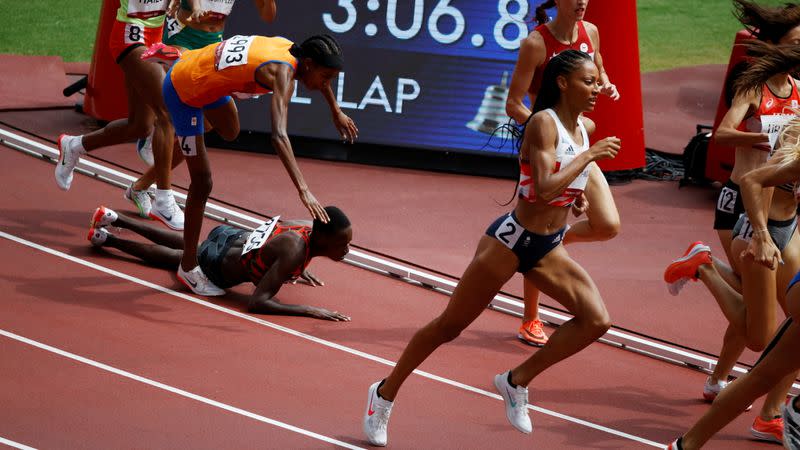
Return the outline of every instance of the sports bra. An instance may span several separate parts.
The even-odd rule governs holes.
[[[556,148],[556,160],[553,174],[572,163],[577,156],[589,149],[589,143],[588,134],[582,121],[578,121],[583,143],[579,146],[575,143],[570,134],[563,125],[555,112],[551,109],[544,110],[554,119],[558,132],[558,144]],[[560,195],[546,204],[552,206],[567,207],[572,205],[585,189],[589,175],[589,166],[587,166],[570,184]],[[530,161],[520,159],[519,198],[532,203],[537,201],[532,180],[532,170]]]

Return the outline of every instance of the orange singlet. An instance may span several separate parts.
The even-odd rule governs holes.
[[[271,92],[272,88],[258,83],[255,78],[256,71],[263,65],[274,62],[289,65],[295,71],[297,67],[297,60],[289,51],[294,42],[280,37],[248,36],[234,36],[220,43],[209,45],[201,49],[184,52],[171,71],[171,81],[182,102],[190,106],[199,108],[212,103],[223,97],[237,93],[259,95]]]

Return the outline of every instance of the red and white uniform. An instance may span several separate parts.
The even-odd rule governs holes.
[[[575,143],[570,134],[563,125],[555,112],[551,108],[546,111],[553,119],[556,124],[558,132],[558,144],[556,148],[556,161],[553,174],[572,163],[577,156],[589,149],[589,142],[588,135],[582,121],[578,121],[583,143],[579,146]],[[559,196],[547,203],[551,206],[562,207],[571,206],[584,191],[589,178],[589,166],[587,166],[570,184]],[[538,201],[533,188],[531,162],[520,160],[519,197],[531,203]]]
[[[761,102],[756,112],[750,117],[744,120],[737,128],[740,131],[760,133],[765,133],[770,135],[770,146],[766,145],[758,145],[754,147],[766,151],[770,151],[782,129],[795,115],[794,110],[800,109],[800,93],[794,79],[790,75],[789,80],[792,87],[791,93],[787,97],[783,98],[776,95],[772,92],[766,83],[762,85]]]
[[[553,35],[548,27],[544,24],[534,28],[542,37],[545,43],[546,57],[544,63],[539,66],[535,69],[530,91],[537,93],[541,85],[544,68],[551,59],[560,53],[568,49],[578,50],[588,54],[594,60],[595,51],[592,43],[584,24],[584,21],[577,22],[578,34],[577,40],[571,44],[565,44],[557,40]]]

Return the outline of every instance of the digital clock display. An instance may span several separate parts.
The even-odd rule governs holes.
[[[505,99],[520,43],[534,26],[532,10],[543,1],[500,0],[298,0],[279,3],[278,15],[273,25],[260,22],[251,2],[237,1],[224,35],[255,34],[286,37],[298,43],[311,35],[324,33],[334,36],[343,48],[345,68],[331,85],[341,107],[359,125],[359,142],[458,151],[511,153],[512,147],[487,145],[490,132],[509,119],[505,114]],[[321,96],[299,86],[289,112],[289,130],[291,134],[320,138],[337,139],[327,106]],[[269,131],[268,98],[240,103],[242,130]]]

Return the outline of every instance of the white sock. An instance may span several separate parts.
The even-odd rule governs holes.
[[[155,198],[157,203],[161,204],[165,204],[169,202],[172,197],[173,199],[173,193],[171,189],[161,189],[155,188]]]

